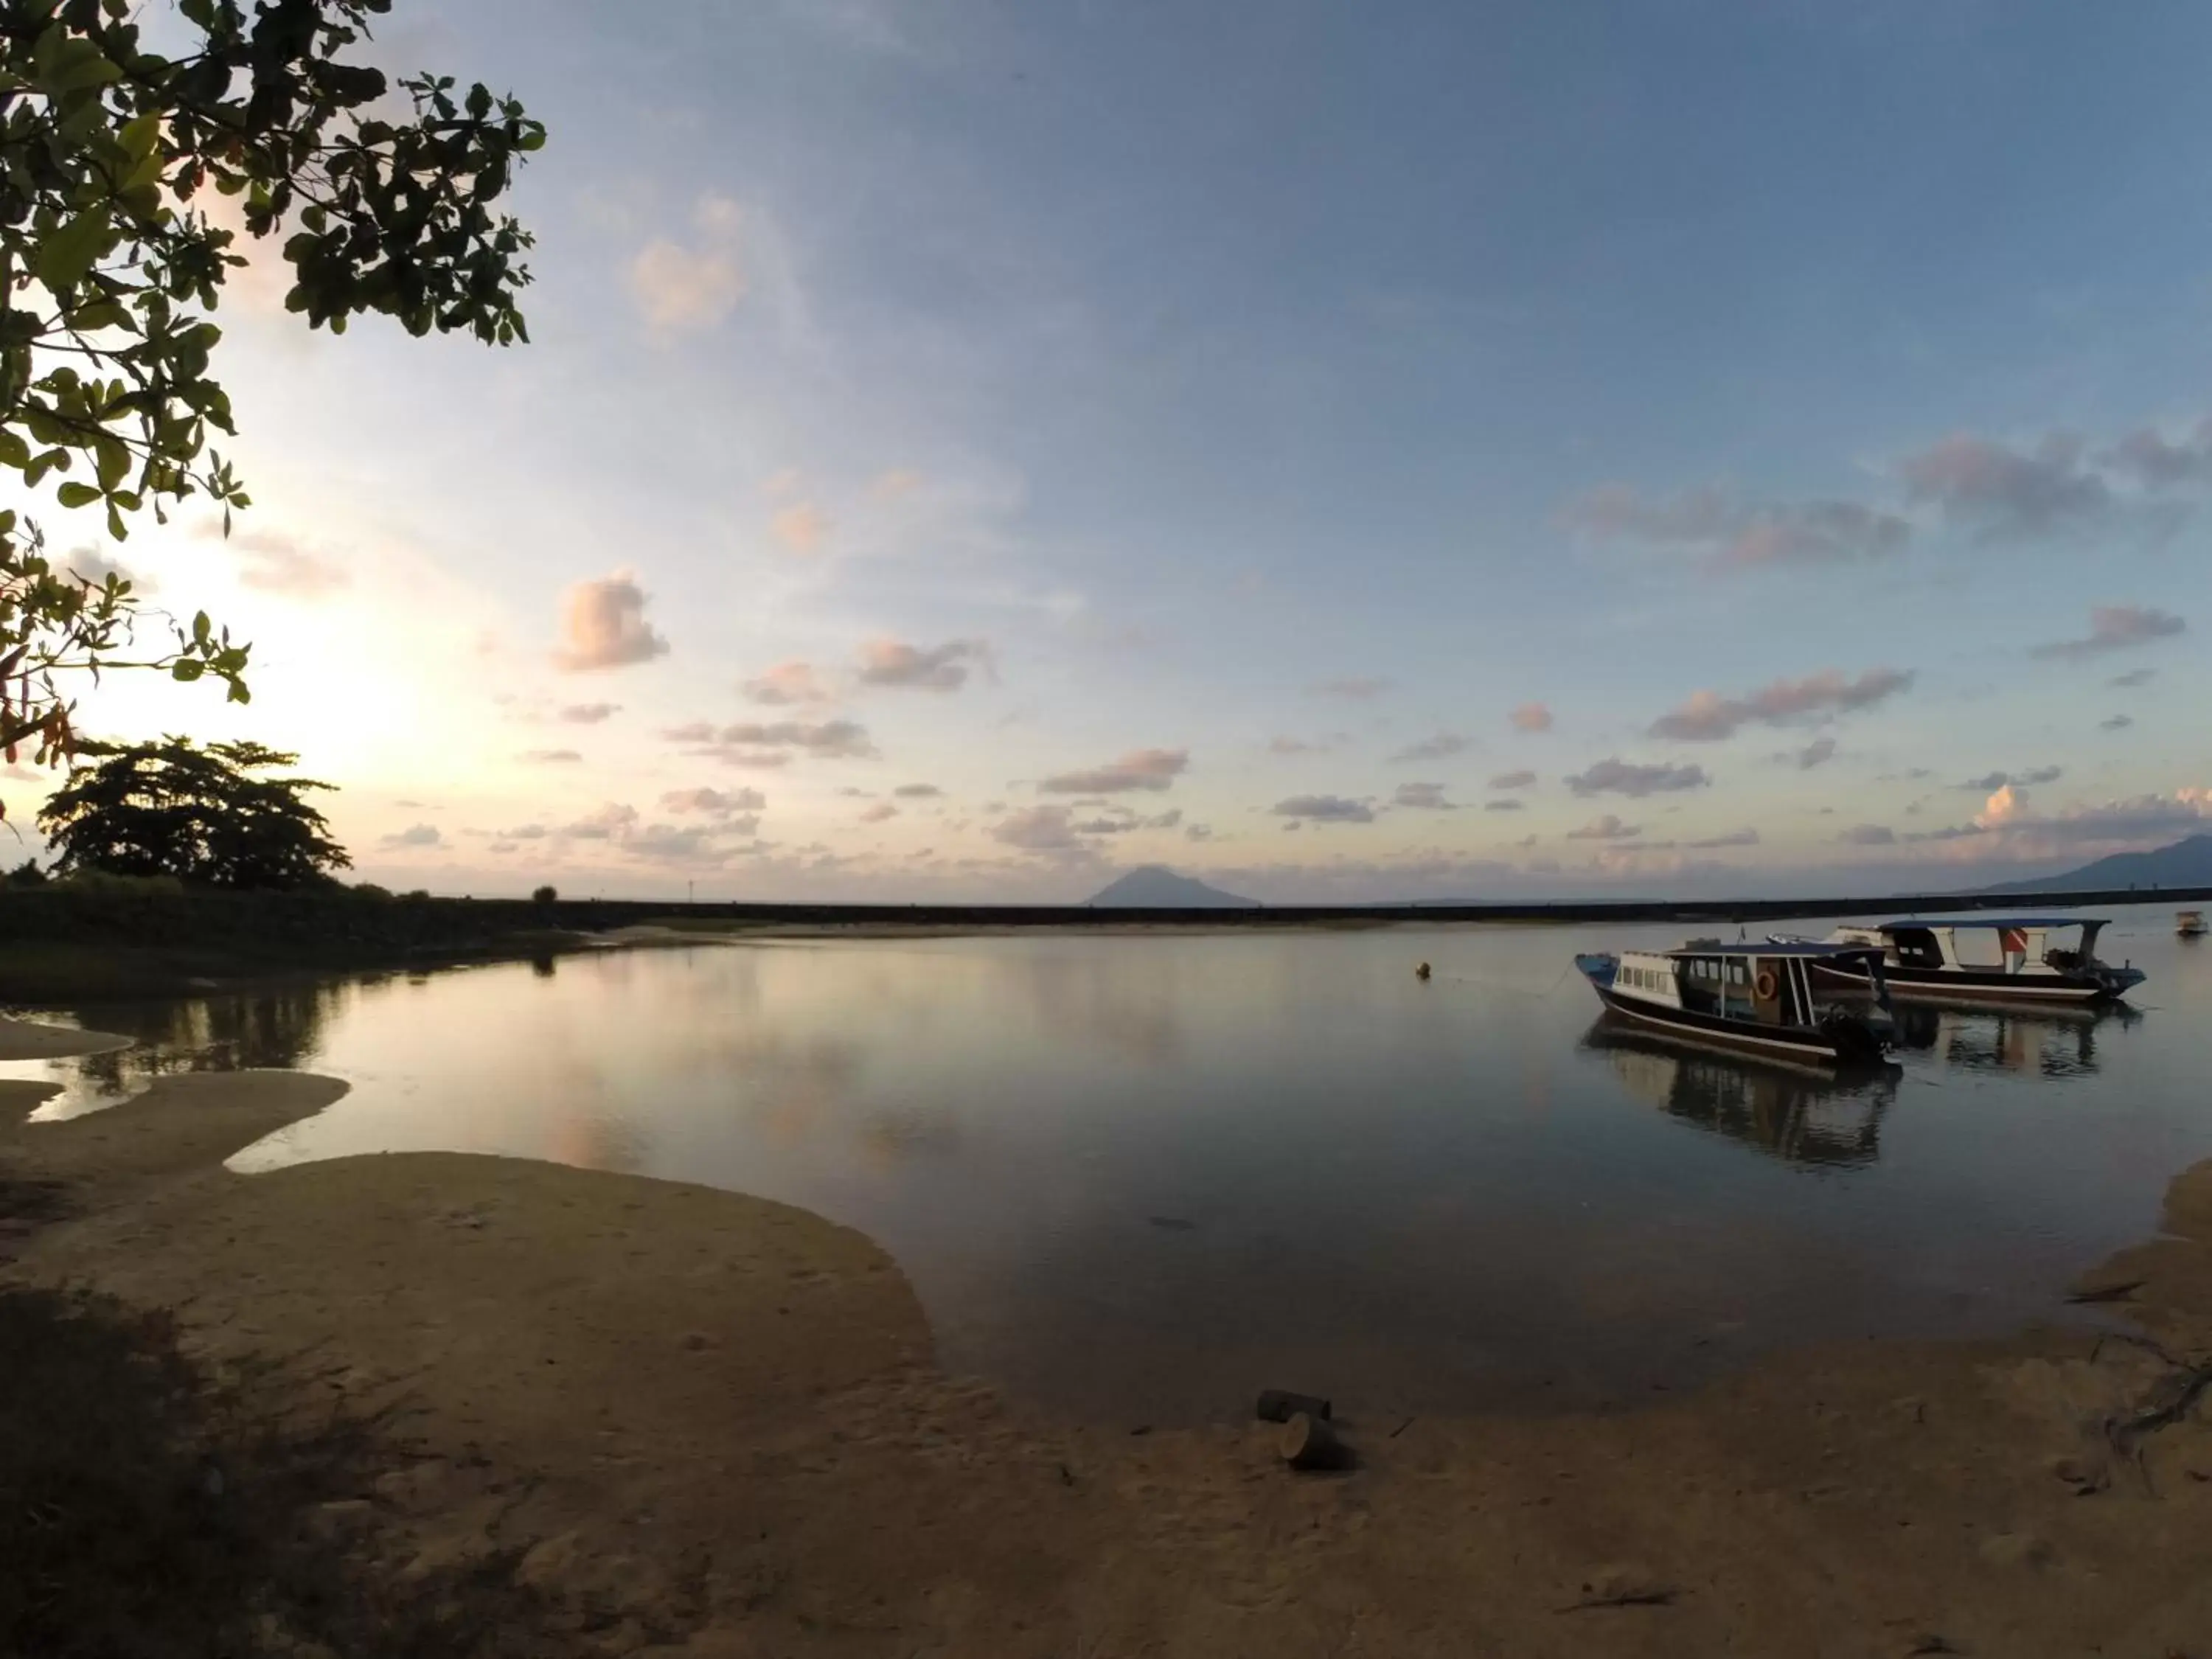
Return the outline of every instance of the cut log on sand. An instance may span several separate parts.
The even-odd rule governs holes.
[[[1302,1412],[1292,1414],[1279,1436],[1278,1449],[1285,1462],[1293,1469],[1310,1470],[1338,1468],[1345,1460],[1345,1449],[1329,1422]]]
[[[1255,1407],[1255,1416],[1259,1420],[1279,1423],[1286,1422],[1296,1413],[1302,1413],[1321,1419],[1329,1419],[1333,1415],[1329,1400],[1279,1389],[1265,1389],[1259,1395]]]

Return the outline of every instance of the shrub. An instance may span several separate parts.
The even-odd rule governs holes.
[[[532,902],[541,906],[552,905],[557,900],[557,890],[552,884],[545,884],[536,888],[532,894]]]

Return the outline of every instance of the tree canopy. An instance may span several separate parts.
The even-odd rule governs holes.
[[[416,334],[460,331],[501,346],[528,338],[515,296],[528,282],[529,232],[494,208],[544,131],[514,100],[428,74],[400,80],[396,95],[381,71],[350,58],[386,0],[174,0],[174,19],[189,49],[173,57],[149,49],[138,0],[0,0],[0,464],[68,507],[100,509],[110,537],[125,538],[131,515],[201,496],[228,521],[250,499],[215,442],[235,433],[228,397],[210,370],[221,330],[206,316],[243,257],[206,210],[212,191],[254,239],[289,231],[282,250],[294,274],[287,308],[337,332],[357,313],[382,312]],[[139,603],[124,578],[82,580],[46,559],[40,526],[0,512],[0,751],[31,743],[40,763],[60,764],[75,742],[64,674],[128,665],[162,667],[182,682],[215,678],[244,702],[247,649],[201,616],[150,657],[127,657]]]
[[[39,823],[58,854],[56,874],[95,872],[131,876],[173,876],[187,882],[229,888],[285,889],[313,884],[351,861],[344,848],[330,837],[324,816],[303,799],[305,793],[332,787],[310,779],[252,775],[295,763],[298,757],[250,743],[219,743],[204,747],[173,735],[159,742],[127,745],[88,741],[80,746],[91,763],[73,768],[65,787],[51,797],[39,813]]]

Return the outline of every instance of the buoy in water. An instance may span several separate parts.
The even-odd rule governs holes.
[[[1423,962],[1417,966],[1416,974],[1417,979],[1426,982],[1431,976],[1431,968],[1428,963]]]

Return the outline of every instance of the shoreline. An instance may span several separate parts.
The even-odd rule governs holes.
[[[506,1561],[532,1593],[606,1615],[589,1651],[1105,1654],[1784,1652],[2188,1653],[2212,1626],[2212,1590],[2196,1567],[2212,1510],[2212,1421],[2193,1356],[2212,1352],[2212,1162],[2172,1181],[2160,1234],[2082,1276],[2082,1293],[2135,1323],[2128,1340],[2046,1329],[1992,1343],[1871,1343],[1770,1355],[1694,1394],[1620,1413],[1369,1421],[1341,1401],[1359,1467],[1332,1476],[1286,1474],[1262,1429],[1237,1424],[1147,1432],[1049,1419],[937,1369],[922,1310],[893,1261],[863,1236],[804,1212],[726,1191],[497,1158],[433,1152],[352,1158],[240,1177],[222,1159],[341,1097],[344,1085],[298,1073],[167,1075],[136,1100],[65,1123],[23,1124],[39,1084],[0,1083],[0,1166],[64,1194],[60,1213],[1,1233],[0,1288],[78,1284],[137,1308],[177,1308],[190,1352],[219,1370],[313,1362],[294,1396],[371,1413],[400,1431],[358,1508],[395,1577]],[[0,1059],[65,1039],[0,1020]]]

